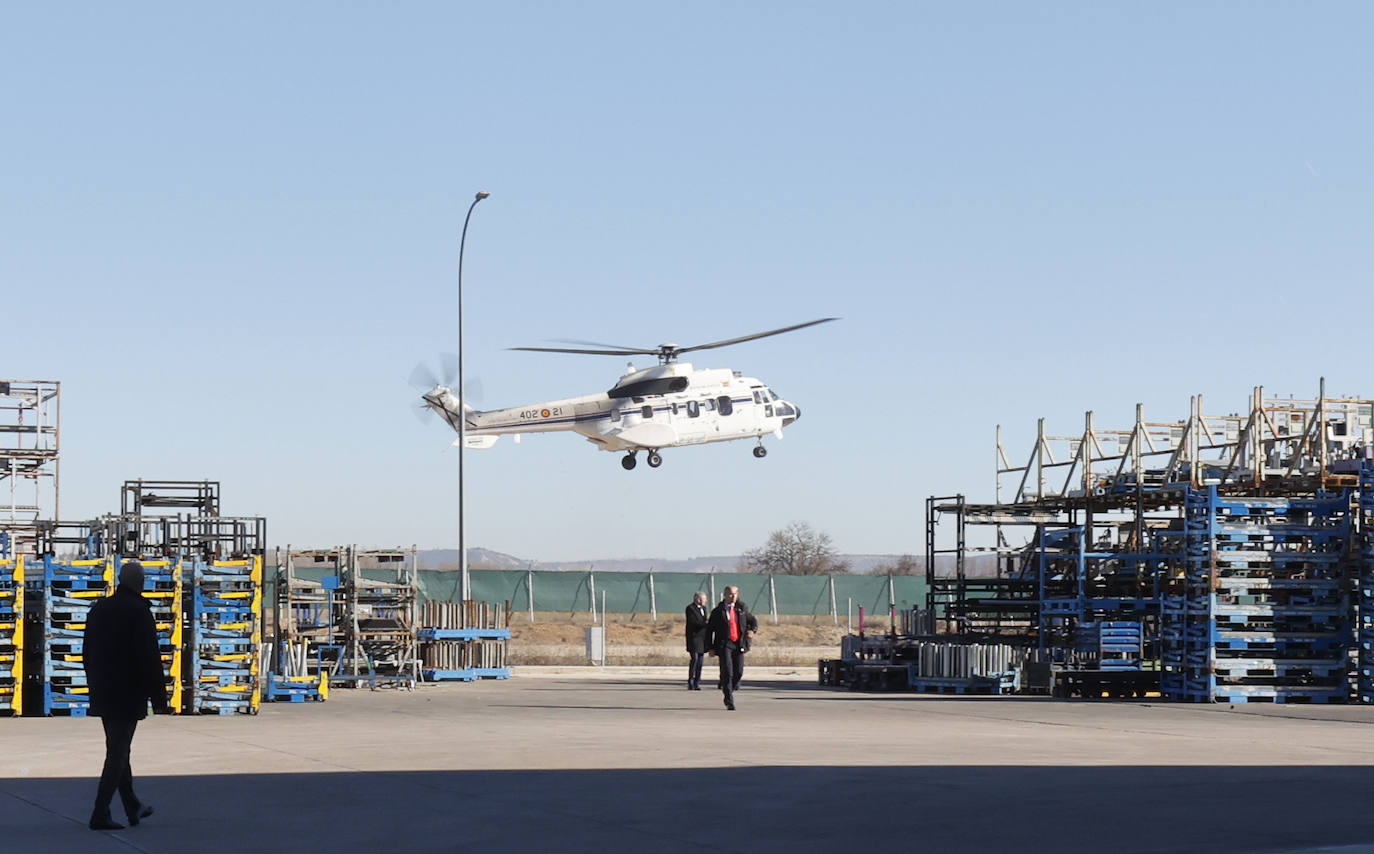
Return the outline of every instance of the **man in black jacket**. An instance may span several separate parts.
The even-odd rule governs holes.
[[[744,654],[748,652],[751,638],[757,630],[757,621],[742,602],[738,601],[738,587],[726,586],[722,601],[711,613],[708,619],[708,641],[711,655],[719,657],[720,687],[724,694],[724,704],[728,710],[735,710],[734,693],[739,687],[744,665]]]
[[[708,623],[708,613],[706,608],[707,596],[702,592],[697,592],[685,611],[686,623],[685,637],[686,647],[689,657],[688,690],[700,690],[700,681],[704,657],[707,647]]]
[[[106,755],[89,824],[93,830],[116,830],[125,827],[111,819],[110,804],[117,788],[130,825],[135,825],[154,812],[151,806],[140,802],[134,792],[129,758],[132,740],[138,721],[144,718],[150,701],[158,713],[170,712],[155,625],[149,602],[141,595],[144,584],[144,570],[138,561],[123,561],[115,593],[96,602],[88,613],[82,651],[90,696],[89,715],[101,717],[105,735]]]

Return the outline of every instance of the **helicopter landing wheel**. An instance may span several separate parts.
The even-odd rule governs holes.
[[[757,445],[753,450],[753,456],[757,458],[764,458],[767,454],[767,449],[762,445]]]
[[[634,453],[627,453],[622,459],[622,467],[627,471],[635,468],[637,461]]]
[[[662,463],[662,457],[655,451],[650,451],[646,459],[649,466],[655,468],[659,467]]]

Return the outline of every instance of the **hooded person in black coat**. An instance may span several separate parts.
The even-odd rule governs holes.
[[[154,811],[135,796],[129,758],[132,739],[138,721],[145,718],[149,703],[161,714],[169,711],[156,627],[149,602],[142,596],[145,572],[138,561],[124,561],[121,568],[115,593],[96,602],[88,612],[83,644],[83,656],[90,697],[89,715],[101,717],[105,735],[106,756],[89,825],[94,830],[116,830],[125,827],[111,819],[110,804],[117,789],[130,824],[135,825]]]

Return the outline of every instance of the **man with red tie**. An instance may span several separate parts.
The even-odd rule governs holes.
[[[722,600],[711,613],[708,622],[708,642],[710,654],[719,658],[720,687],[724,694],[724,705],[729,710],[735,710],[734,693],[739,687],[744,665],[744,654],[748,652],[751,639],[757,630],[757,621],[744,604],[738,601],[738,587],[726,586]]]

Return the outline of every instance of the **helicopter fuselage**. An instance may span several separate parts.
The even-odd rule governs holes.
[[[664,448],[754,438],[772,434],[781,439],[783,429],[801,416],[798,407],[776,396],[763,382],[728,369],[693,369],[689,363],[672,362],[641,370],[630,370],[607,392],[488,411],[462,407],[466,420],[464,431],[469,448],[489,448],[500,435],[568,431],[577,432],[605,451],[650,451],[650,465],[656,465],[657,451]],[[448,388],[440,387],[424,396],[426,404],[442,414],[456,432],[459,404]],[[763,456],[761,445],[755,456]]]

